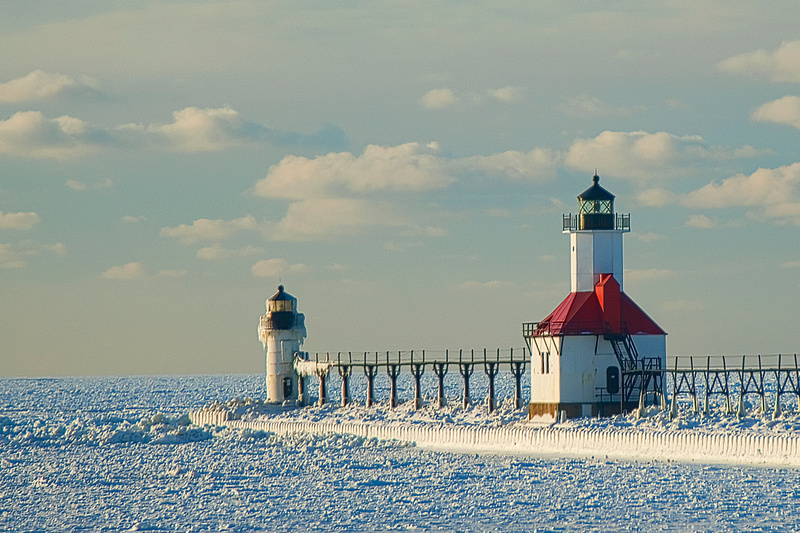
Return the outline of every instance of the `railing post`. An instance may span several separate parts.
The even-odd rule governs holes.
[[[316,373],[318,377],[319,381],[319,394],[318,405],[321,406],[325,404],[327,400],[326,384],[327,376],[327,372],[317,371]]]
[[[487,402],[488,412],[491,413],[495,410],[495,378],[499,371],[499,347],[497,350],[497,356],[496,361],[491,362],[487,361],[487,357],[486,348],[484,348],[484,370],[488,379],[488,395]]]
[[[737,411],[737,417],[742,418],[744,415],[744,397],[746,390],[747,385],[744,380],[746,360],[746,356],[744,354],[742,357],[742,367],[741,371],[739,375],[740,379],[740,393],[738,406]]]
[[[434,373],[436,374],[438,382],[438,408],[440,409],[444,407],[446,403],[445,393],[444,386],[444,378],[448,371],[449,363],[434,362],[433,365]],[[447,361],[447,355],[446,358]]]
[[[422,406],[421,389],[421,377],[424,372],[424,351],[423,354],[423,359],[422,363],[418,363],[414,362],[414,352],[412,349],[411,354],[411,371],[415,381],[415,388],[414,409],[418,409]]]
[[[710,363],[710,356],[707,356],[707,366],[706,371],[704,376],[705,384],[704,412],[704,415],[707,416],[710,414],[710,408],[709,397],[710,393],[709,388]]]
[[[366,365],[366,353],[365,351],[365,361],[364,372],[367,379],[366,407],[371,407],[373,403],[374,383],[374,379],[377,372],[377,365]],[[376,363],[377,361],[377,353],[376,355]]]
[[[461,350],[459,350],[459,370],[463,380],[463,398],[462,405],[465,410],[470,405],[469,381],[474,369],[473,363],[467,363],[463,362],[462,355],[463,355]],[[474,351],[473,353],[473,361],[474,359]]]
[[[387,350],[387,372],[390,379],[390,407],[394,409],[397,405],[397,378],[399,374],[400,370],[399,364],[393,364],[389,362],[389,353]]]
[[[762,413],[766,413],[767,406],[764,388],[764,373],[762,369],[762,359],[761,354],[758,355],[759,373],[760,394],[761,398],[761,409]]]
[[[515,408],[519,410],[522,406],[521,378],[525,371],[525,348],[523,348],[523,356],[521,361],[513,361],[513,348],[511,348],[511,370],[515,380]]]
[[[781,354],[778,354],[778,368],[775,373],[776,379],[776,391],[775,404],[773,414],[773,419],[779,418],[781,413],[780,401],[780,397],[782,392],[782,387],[780,373],[781,375]]]
[[[340,365],[336,367],[342,380],[341,397],[341,406],[344,407],[350,402],[349,382],[351,371],[351,366],[347,365]]]
[[[301,376],[298,376],[298,399],[300,406],[305,406],[305,377]]]

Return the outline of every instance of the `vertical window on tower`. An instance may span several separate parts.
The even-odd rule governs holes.
[[[546,372],[548,375],[550,372],[550,352],[547,352],[546,355],[546,362],[545,366]]]
[[[540,374],[544,374],[545,372],[545,352],[540,352]]]

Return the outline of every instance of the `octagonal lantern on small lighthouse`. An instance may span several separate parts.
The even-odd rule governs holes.
[[[530,350],[532,359],[530,416],[555,416],[562,412],[570,417],[609,414],[638,407],[649,396],[663,395],[660,370],[664,367],[666,354],[666,333],[623,291],[623,234],[630,231],[630,216],[614,213],[614,195],[599,185],[599,177],[595,174],[592,185],[578,196],[578,214],[563,214],[563,232],[570,234],[571,292],[552,313],[539,322],[523,324],[523,335]]]
[[[303,314],[297,312],[297,299],[285,291],[283,285],[279,285],[276,293],[266,300],[267,313],[261,316],[258,331],[259,337],[266,352],[266,371],[267,403],[284,403],[298,400],[299,378],[293,366],[295,354],[299,352],[307,333]]]

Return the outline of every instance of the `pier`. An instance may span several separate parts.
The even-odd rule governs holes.
[[[296,354],[295,367],[303,378],[316,377],[318,390],[316,402],[320,405],[332,402],[329,379],[335,375],[341,392],[337,395],[341,407],[354,402],[352,378],[358,376],[367,408],[387,398],[376,398],[375,381],[381,376],[388,380],[388,406],[392,409],[407,400],[415,410],[421,408],[426,397],[438,409],[448,404],[446,381],[460,380],[459,404],[465,409],[473,403],[472,380],[478,375],[485,377],[485,406],[490,413],[498,406],[496,387],[498,377],[507,374],[513,379],[513,408],[520,409],[527,405],[525,374],[530,371],[530,354],[525,348],[481,349],[435,351],[423,350],[356,352],[321,352]],[[621,372],[621,384],[632,383],[647,384],[635,388],[638,398],[630,398],[632,387],[621,386],[617,394],[610,394],[604,388],[596,391],[598,403],[615,403],[643,408],[655,406],[668,411],[674,417],[684,410],[707,415],[716,410],[726,415],[744,416],[748,401],[753,398],[760,411],[776,417],[786,408],[800,409],[800,360],[796,354],[759,355],[666,356],[666,368],[656,368],[643,358]],[[401,398],[398,382],[403,376],[411,382],[410,398]],[[299,379],[300,397],[307,398],[308,392],[307,379]],[[426,383],[429,388],[428,395],[424,390]]]
[[[486,376],[488,384],[486,404],[490,413],[496,408],[495,382],[500,371],[510,372],[514,379],[515,409],[523,408],[523,389],[522,378],[526,371],[529,356],[525,348],[496,349],[492,351],[485,349],[479,350],[459,350],[429,351],[423,350],[372,352],[327,352],[310,354],[306,352],[296,354],[295,369],[302,378],[313,375],[317,376],[319,389],[318,401],[320,405],[328,402],[328,387],[327,382],[330,371],[334,367],[341,380],[341,406],[352,402],[350,381],[355,369],[359,369],[366,378],[366,407],[371,406],[375,402],[374,389],[375,378],[382,372],[389,377],[389,405],[393,408],[398,405],[398,378],[403,370],[410,373],[414,380],[413,395],[414,408],[420,408],[423,402],[422,377],[428,369],[435,375],[437,386],[436,404],[441,409],[447,402],[445,391],[445,379],[448,374],[458,373],[462,381],[461,405],[465,408],[471,404],[470,381],[476,369]],[[304,397],[305,391],[304,379],[299,379],[300,397]]]

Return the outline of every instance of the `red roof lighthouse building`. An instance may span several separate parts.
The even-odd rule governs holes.
[[[614,213],[614,195],[599,185],[599,177],[595,174],[592,186],[578,196],[578,215],[563,215],[563,232],[570,234],[571,258],[571,293],[541,322],[523,324],[523,335],[532,354],[530,416],[557,416],[561,410],[569,417],[592,416],[614,413],[635,408],[650,394],[661,394],[661,377],[658,370],[665,366],[666,348],[666,333],[623,291],[623,234],[630,231],[630,216]]]

